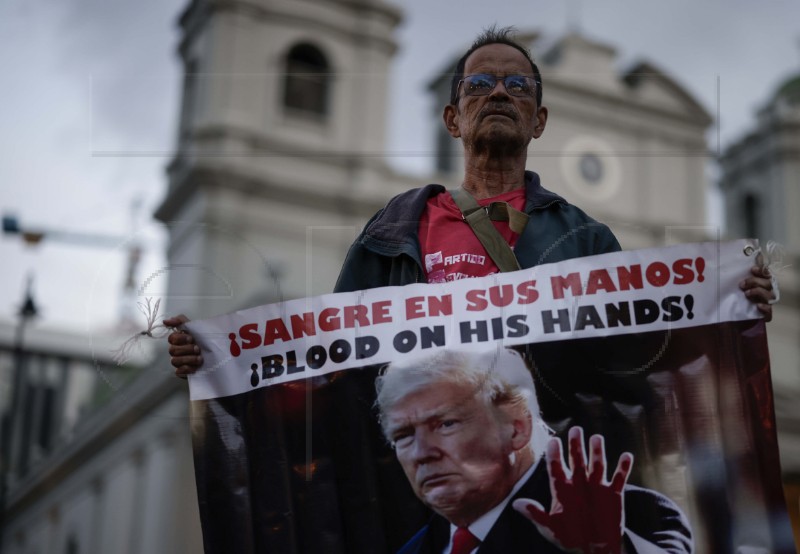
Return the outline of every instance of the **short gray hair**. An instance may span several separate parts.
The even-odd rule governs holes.
[[[420,356],[412,356],[386,366],[376,380],[377,397],[375,403],[381,425],[385,435],[387,415],[395,404],[410,394],[441,382],[460,384],[474,387],[476,396],[483,399],[487,406],[511,406],[523,409],[532,418],[532,434],[529,446],[536,458],[543,455],[546,444],[552,432],[542,419],[531,373],[519,352],[501,347],[478,352],[442,350]]]

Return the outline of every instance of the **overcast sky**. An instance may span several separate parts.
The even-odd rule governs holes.
[[[180,69],[174,49],[178,39],[176,16],[188,0],[6,0],[0,4],[0,72],[3,76],[0,100],[0,211],[17,215],[23,226],[119,237],[115,248],[100,248],[50,240],[32,249],[13,237],[0,237],[0,320],[11,321],[20,304],[26,275],[33,274],[35,295],[40,311],[39,325],[94,332],[115,326],[128,246],[136,240],[147,252],[138,273],[143,276],[164,265],[164,234],[150,216],[165,192],[165,168],[173,148],[179,100]],[[764,103],[783,79],[800,71],[800,3],[790,0],[554,1],[397,0],[407,16],[396,34],[401,47],[393,70],[390,99],[388,157],[394,167],[423,174],[431,159],[413,154],[431,150],[432,125],[440,124],[425,93],[425,84],[487,24],[515,25],[522,30],[538,29],[555,38],[570,26],[617,49],[620,70],[642,58],[665,70],[701,102],[711,114],[720,113],[719,132],[723,147],[752,127],[756,108]],[[716,147],[716,129],[709,133],[710,147]]]

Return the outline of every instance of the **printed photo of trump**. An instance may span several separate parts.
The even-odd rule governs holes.
[[[580,426],[569,429],[566,456],[562,453],[562,444],[542,420],[532,376],[522,357],[513,350],[498,348],[483,352],[445,350],[389,364],[376,380],[377,398],[375,403],[383,430],[416,496],[434,512],[433,518],[400,549],[399,554],[580,553],[586,554],[657,553],[693,553],[693,540],[688,521],[676,504],[660,493],[627,483],[634,460],[631,453],[623,453],[613,469],[606,459],[603,436],[593,435],[586,446]]]

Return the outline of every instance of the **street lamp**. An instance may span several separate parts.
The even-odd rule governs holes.
[[[20,415],[21,403],[26,377],[25,365],[26,359],[24,344],[24,335],[27,324],[39,314],[34,301],[32,292],[33,276],[29,274],[22,304],[17,314],[19,318],[15,336],[14,349],[14,375],[11,398],[11,405],[9,411],[4,415],[2,429],[2,441],[0,461],[0,513],[0,545],[3,544],[2,533],[6,511],[8,489],[10,478],[15,477],[25,469],[19,465],[22,440],[24,440],[18,428],[22,422]]]

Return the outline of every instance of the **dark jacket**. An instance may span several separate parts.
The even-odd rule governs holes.
[[[693,540],[687,519],[676,505],[666,497],[652,490],[627,485],[624,491],[625,522],[624,541],[626,552],[644,554],[666,553],[673,554],[687,554],[693,552]],[[548,509],[551,504],[551,494],[546,464],[541,462],[530,478],[507,505],[483,542],[477,550],[477,554],[555,554],[564,552],[542,537],[534,524],[513,509],[512,502],[518,498],[532,498]],[[449,541],[449,523],[443,517],[435,515],[429,524],[424,527],[405,545],[399,550],[397,554],[440,554]]]
[[[419,221],[429,198],[446,191],[442,185],[432,184],[411,190],[395,197],[369,221],[349,250],[334,290],[336,292],[347,292],[385,286],[393,286],[425,281],[418,234]],[[622,249],[609,229],[558,195],[543,188],[537,173],[526,171],[526,212],[530,218],[515,247],[515,253],[522,269],[573,258],[618,251]],[[464,232],[472,232],[465,222]]]

